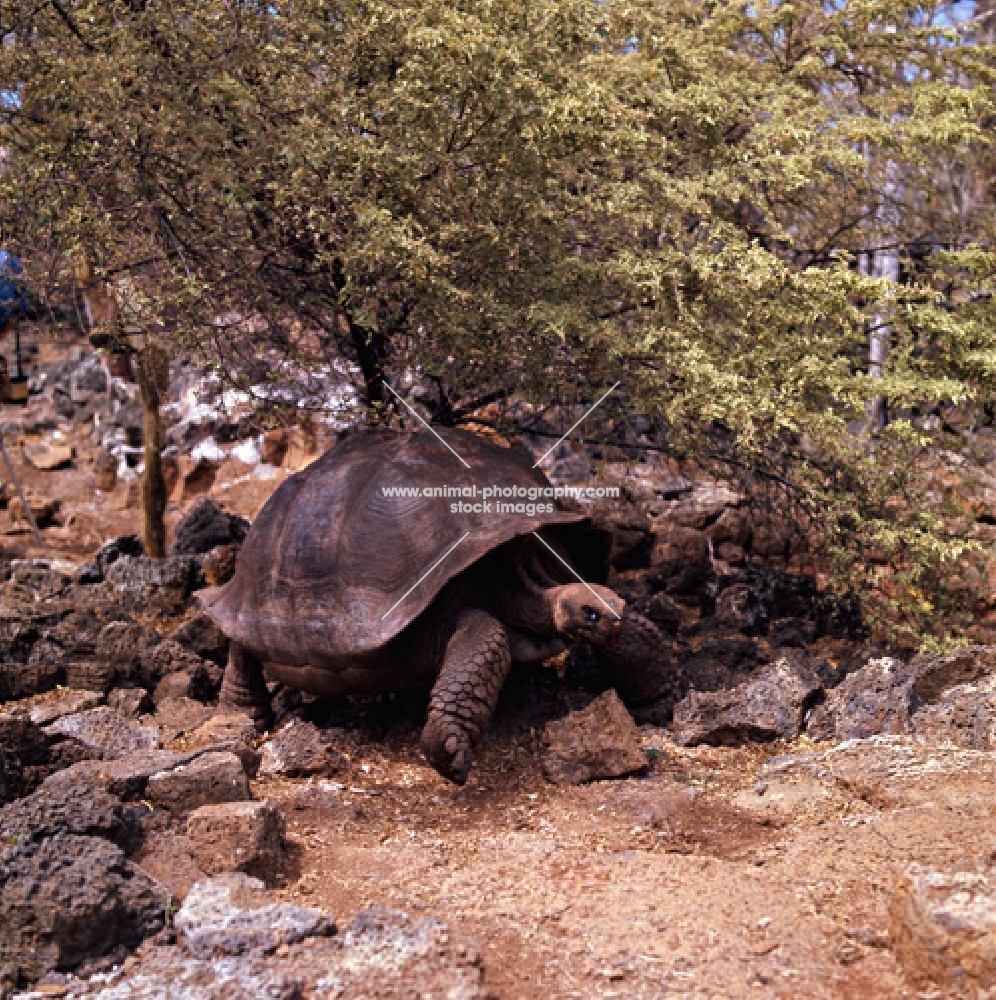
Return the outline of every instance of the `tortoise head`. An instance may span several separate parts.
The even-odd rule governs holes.
[[[626,606],[624,601],[610,589],[598,585],[570,584],[555,588],[552,594],[553,616],[558,636],[569,642],[586,642],[598,647],[611,645],[618,636]]]

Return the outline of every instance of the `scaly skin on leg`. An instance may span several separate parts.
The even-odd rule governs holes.
[[[481,610],[468,610],[461,613],[447,645],[443,664],[431,693],[427,721],[421,737],[421,747],[428,761],[444,776],[461,785],[465,783],[471,764],[473,748],[492,715],[511,664],[511,656],[505,628],[497,619]]]
[[[227,711],[248,714],[254,721],[257,731],[262,732],[271,727],[274,718],[265,680],[262,664],[246,650],[233,642],[230,647],[229,659],[224,675],[218,702],[218,715]]]
[[[612,645],[595,650],[599,661],[610,677],[620,697],[629,705],[640,705],[656,700],[669,692],[674,682],[674,672],[670,644],[653,622],[631,610],[626,610],[619,636]]]

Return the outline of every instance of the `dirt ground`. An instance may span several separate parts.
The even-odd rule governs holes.
[[[575,997],[846,998],[937,997],[943,993],[911,987],[889,949],[889,906],[896,877],[911,860],[943,868],[990,864],[996,853],[992,813],[996,760],[990,753],[930,749],[895,736],[831,748],[806,741],[764,747],[679,749],[659,728],[642,730],[650,764],[644,776],[577,787],[553,787],[543,778],[537,724],[545,713],[562,714],[565,691],[533,671],[512,679],[466,788],[452,786],[418,760],[418,704],[406,704],[389,716],[348,725],[340,732],[344,758],[340,773],[326,779],[258,781],[254,793],[279,803],[286,817],[292,861],[282,893],[288,899],[322,905],[344,920],[372,902],[443,918],[481,950],[491,991],[502,1000],[548,1000]]]

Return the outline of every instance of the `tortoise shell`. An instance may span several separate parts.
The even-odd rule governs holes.
[[[201,603],[229,637],[265,661],[314,665],[381,648],[426,609],[450,580],[500,545],[545,527],[588,524],[585,514],[564,509],[551,497],[502,496],[501,503],[548,505],[550,510],[497,513],[495,498],[487,510],[481,494],[483,487],[550,487],[549,482],[524,452],[501,448],[469,432],[444,429],[445,442],[468,463],[466,468],[434,434],[363,430],[347,436],[316,462],[283,483],[262,509],[245,540],[233,579],[222,587],[200,592]],[[450,504],[482,504],[480,510],[454,514]],[[389,496],[384,491],[398,488],[417,489],[419,495]],[[472,490],[476,484],[478,495],[452,496],[452,489]],[[425,492],[449,487],[450,496],[427,496]]]

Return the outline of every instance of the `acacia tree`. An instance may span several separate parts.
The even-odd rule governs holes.
[[[189,349],[224,378],[259,377],[257,359],[267,349],[309,366],[340,356],[359,366],[365,398],[377,412],[389,400],[383,382],[418,369],[442,385],[433,418],[456,421],[489,398],[590,402],[618,380],[622,386],[601,413],[610,434],[637,414],[655,424],[659,440],[680,453],[709,454],[777,475],[805,498],[840,554],[890,546],[911,585],[898,599],[906,622],[918,624],[932,611],[921,590],[931,567],[958,548],[917,505],[912,472],[928,438],[907,419],[892,421],[872,454],[856,444],[856,422],[875,397],[886,396],[898,414],[988,386],[993,329],[961,309],[960,289],[985,285],[993,263],[984,250],[943,258],[944,284],[934,283],[926,262],[906,285],[859,273],[857,257],[886,245],[927,257],[935,242],[963,251],[982,228],[945,206],[938,164],[964,158],[981,144],[990,82],[987,50],[936,26],[935,9],[905,0],[776,3],[616,2],[326,2],[6,2],[0,2],[0,28],[17,39],[0,51],[0,85],[20,95],[0,109],[9,164],[0,188],[2,232],[38,274],[52,275],[75,248],[90,247],[104,273],[132,273],[155,293],[154,326],[172,345]],[[878,379],[868,378],[867,327],[886,308],[891,342]],[[888,171],[901,177],[902,212],[879,211]]]

